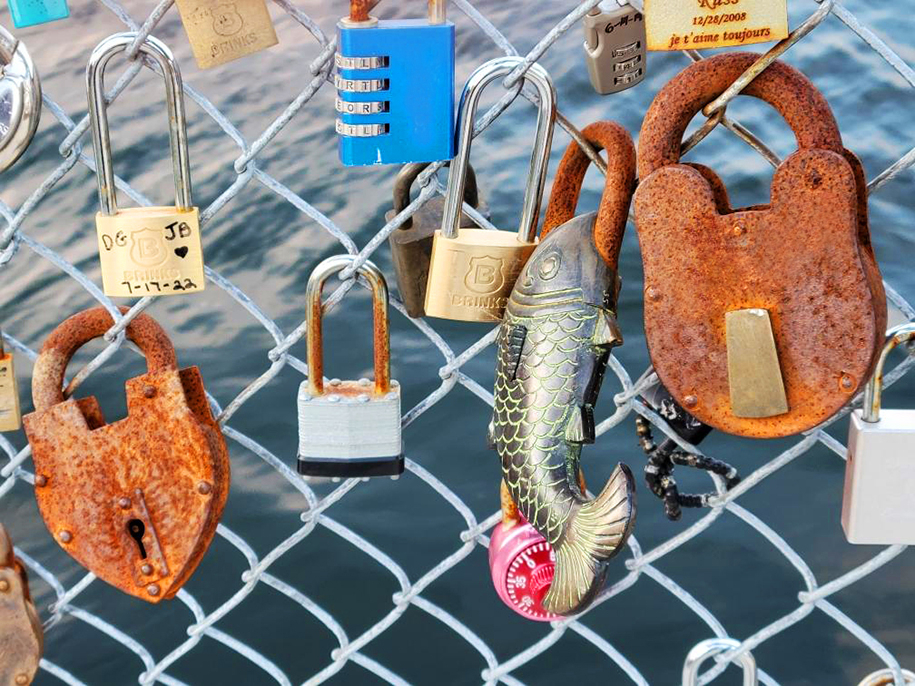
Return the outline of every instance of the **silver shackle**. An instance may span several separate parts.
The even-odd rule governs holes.
[[[862,420],[869,423],[878,423],[881,405],[881,397],[883,385],[883,370],[887,358],[894,348],[900,344],[915,340],[915,324],[907,323],[896,327],[889,332],[887,340],[876,364],[873,376],[865,388],[863,403]]]
[[[694,646],[689,652],[685,661],[682,673],[682,686],[698,686],[699,672],[703,663],[715,656],[740,647],[740,641],[728,638],[716,638],[702,641]],[[758,686],[758,673],[755,659],[750,652],[744,652],[737,660],[743,671],[743,686]]]
[[[40,119],[42,104],[41,90],[38,73],[30,56],[24,45],[4,28],[0,26],[0,172],[12,166],[27,149],[37,129]]]
[[[88,103],[97,171],[100,210],[103,215],[113,215],[117,213],[117,202],[105,95],[104,74],[109,61],[117,54],[125,51],[134,42],[137,33],[125,32],[113,35],[103,40],[93,51],[88,62],[86,74]],[[180,69],[170,49],[156,38],[150,36],[139,46],[139,52],[153,59],[161,69],[164,78],[169,119],[170,145],[175,186],[176,207],[180,212],[192,208],[191,178],[189,165],[185,106]]]
[[[475,117],[483,90],[496,79],[506,76],[524,62],[522,57],[502,57],[490,61],[482,65],[471,74],[462,92],[456,129],[458,152],[451,165],[441,230],[443,237],[452,239],[457,238],[470,154]],[[522,78],[536,85],[540,100],[537,125],[519,228],[519,240],[531,244],[535,239],[557,113],[555,88],[547,71],[535,62]]]

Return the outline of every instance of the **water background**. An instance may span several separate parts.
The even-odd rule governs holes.
[[[203,230],[207,264],[246,292],[287,334],[304,319],[304,287],[310,268],[342,249],[319,225],[253,180]],[[915,145],[912,121],[913,92],[898,75],[832,16],[786,56],[811,77],[833,106],[847,145],[861,156],[870,179]],[[733,637],[744,638],[796,608],[804,582],[799,572],[756,531],[727,513],[708,530],[656,565],[713,613]],[[344,228],[360,248],[382,227],[396,168],[346,169],[336,160],[332,87],[326,84],[258,157],[257,165]],[[821,584],[869,560],[879,549],[847,545],[839,523],[844,462],[819,445],[742,497],[739,504],[764,521],[805,560]],[[320,47],[303,28],[273,6],[280,46],[204,73],[197,69],[174,7],[154,32],[175,51],[188,85],[207,96],[250,141],[256,138],[311,79],[308,68]],[[420,479],[408,476],[358,485],[326,513],[391,556],[413,582],[459,548],[464,520]],[[211,284],[198,296],[160,299],[147,310],[169,330],[183,365],[199,364],[208,389],[224,406],[270,366],[271,336],[224,292]],[[333,615],[352,639],[390,612],[398,583],[386,569],[329,530],[319,527],[268,569]],[[460,385],[403,432],[408,456],[444,482],[482,521],[498,506],[499,466],[483,440],[490,410]],[[582,622],[624,654],[652,684],[678,684],[683,658],[694,643],[712,634],[698,616],[645,575],[634,586],[586,616]],[[294,684],[329,665],[337,640],[313,615],[261,583],[246,599],[215,626],[278,664]],[[882,665],[873,653],[820,611],[754,650],[761,668],[784,686],[850,685]],[[473,684],[487,665],[474,648],[429,614],[411,606],[395,624],[361,651],[411,683]],[[117,173],[148,197],[167,204],[173,194],[161,81],[145,71],[110,110]],[[39,68],[46,94],[78,121],[86,112],[84,68],[95,43],[124,26],[102,3],[75,0],[70,20],[19,31]],[[560,108],[578,127],[602,118],[617,119],[635,134],[652,96],[689,61],[682,54],[650,54],[648,79],[637,88],[607,99],[593,93],[583,61],[581,28],[574,27],[541,60],[557,84]],[[231,440],[232,488],[223,522],[261,557],[300,528],[305,501],[273,468]],[[502,606],[491,587],[485,549],[481,547],[423,592],[423,597],[452,614],[483,638],[501,662],[547,635],[550,627],[526,622]],[[2,273],[2,328],[36,351],[55,324],[94,301],[76,282],[24,246]],[[829,599],[913,669],[913,552],[906,552],[876,573]],[[78,164],[29,215],[22,229],[100,283],[93,216],[98,206],[94,174]],[[520,98],[474,147],[473,161],[496,225],[515,230],[536,110]],[[95,582],[73,602],[137,639],[157,661],[186,639],[194,615],[178,600],[154,607]],[[145,667],[137,656],[96,629],[68,615],[46,635],[46,657],[88,684],[133,684]],[[908,299],[915,299],[910,171],[884,187],[870,203],[872,233],[884,277]],[[629,419],[585,450],[585,467],[591,488],[603,483],[618,460],[627,461],[639,475],[638,542],[648,551],[697,520],[695,511],[671,524],[641,482],[642,457]],[[294,395],[303,376],[288,366],[233,417],[230,423],[292,466],[297,444]],[[629,683],[611,659],[576,634],[567,632],[554,647],[512,674],[526,683]],[[189,99],[189,138],[195,202],[205,209],[237,178],[231,166],[240,151],[211,118]],[[767,201],[772,171],[764,159],[720,129],[689,156],[723,175],[735,207]],[[0,517],[21,547],[71,587],[86,573],[60,550],[45,529],[28,484],[20,480],[0,501]],[[327,374],[356,379],[370,373],[370,317],[365,292],[354,291],[326,323]],[[403,386],[405,411],[439,387],[443,357],[409,320],[392,315],[393,373]],[[214,639],[205,638],[167,674],[191,684],[267,684],[272,677]],[[634,379],[648,364],[641,318],[641,267],[635,232],[630,226],[621,259],[620,319],[627,343],[615,353]],[[57,148],[67,133],[46,108],[38,135],[24,158],[0,179],[0,199],[17,208],[61,161]],[[474,5],[524,53],[575,6],[570,2],[479,2]],[[207,613],[240,589],[248,561],[229,541],[218,536],[187,589]],[[847,1],[846,6],[913,64],[911,4]],[[110,420],[124,415],[122,381],[143,371],[138,356],[123,351],[89,380],[82,392],[97,395]],[[702,447],[748,474],[795,440],[757,441],[714,435]],[[794,148],[792,135],[768,106],[741,98],[728,110],[784,156]],[[458,83],[499,50],[465,16],[451,9],[457,27]],[[487,331],[486,326],[430,321],[455,351],[463,351]],[[303,0],[299,4],[329,36],[347,4]],[[491,346],[462,368],[482,386],[491,387],[495,352]],[[914,407],[915,377],[886,393],[886,406]],[[350,662],[330,683],[373,684],[381,680]],[[422,3],[386,2],[378,9],[381,16],[410,16],[422,11]],[[44,619],[55,592],[33,574],[32,591]],[[591,171],[579,208],[596,209],[602,179]],[[30,363],[18,356],[23,412],[30,411]],[[681,470],[676,473],[684,492],[709,489],[708,478]],[[619,383],[608,374],[597,417],[608,417]],[[792,26],[816,9],[811,0],[792,0]],[[549,179],[569,137],[557,128]],[[372,257],[394,282],[389,252],[385,245]],[[153,3],[129,0],[126,9],[141,22]],[[102,348],[97,341],[77,357],[76,366]],[[740,683],[734,669],[716,683]],[[7,436],[18,450],[26,441],[20,433]],[[845,420],[830,431],[844,441]],[[610,579],[626,574],[620,559]],[[85,135],[83,152],[91,156],[91,136]],[[58,683],[43,672],[37,684]],[[301,341],[290,352],[305,359]],[[502,93],[494,86],[483,106]]]

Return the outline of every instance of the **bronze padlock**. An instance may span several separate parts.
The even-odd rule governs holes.
[[[278,40],[265,0],[177,0],[176,4],[196,61],[200,69],[208,69],[240,58],[276,45]]]
[[[5,528],[0,523],[0,683],[4,686],[23,686],[31,684],[38,669],[43,649],[43,629],[30,595],[27,576],[24,567],[15,557],[12,542]]]
[[[62,389],[67,364],[80,347],[113,327],[112,316],[102,307],[79,312],[62,323],[48,337],[34,365],[32,391],[35,411],[22,419],[35,462],[35,493],[41,514],[52,536],[72,557],[103,580],[129,594],[154,603],[174,596],[197,566],[213,538],[229,491],[229,456],[221,430],[211,414],[198,367],[179,370],[173,345],[160,325],[150,315],[140,314],[127,326],[126,335],[145,355],[148,373],[126,381],[128,417],[107,425],[96,398],[65,399]]]
[[[444,212],[445,201],[443,197],[437,195],[429,200],[389,236],[389,241],[399,292],[409,316],[415,318],[425,316],[424,303],[434,232],[440,228]],[[393,192],[393,209],[386,212],[385,221],[389,222],[410,204],[410,191],[415,180],[430,162],[405,164],[396,177]],[[488,217],[488,208],[480,198],[473,166],[468,165],[467,178],[464,191],[464,202],[480,212],[484,217]],[[462,211],[460,217],[460,228],[479,228],[477,223]]]
[[[770,103],[794,130],[799,149],[780,164],[773,179],[770,204],[732,210],[724,184],[713,171],[699,164],[679,164],[682,137],[691,119],[736,80],[759,56],[751,53],[729,53],[692,64],[660,91],[644,119],[639,142],[639,186],[633,202],[645,274],[645,330],[653,366],[676,401],[702,422],[729,433],[754,437],[778,437],[805,431],[826,420],[850,401],[869,379],[882,344],[887,318],[884,288],[870,241],[864,175],[860,161],[844,147],[836,122],[825,98],[801,72],[776,61],[742,92]]]

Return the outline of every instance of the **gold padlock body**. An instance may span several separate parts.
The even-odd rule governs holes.
[[[115,297],[140,297],[148,295],[170,295],[197,292],[204,289],[205,283],[198,211],[196,207],[183,211],[170,207],[135,207],[118,210],[116,215],[96,214],[96,221],[104,294]]]
[[[21,428],[21,415],[18,388],[12,354],[6,353],[0,356],[0,432],[15,431]]]
[[[437,230],[434,235],[424,311],[429,316],[462,321],[495,322],[500,321],[517,278],[537,244],[536,240],[530,243],[519,241],[517,233],[482,229],[460,229],[457,238],[446,238]]]
[[[230,3],[223,0],[177,0],[178,9],[196,60],[201,69],[211,68],[276,45],[278,41],[273,24],[264,0],[236,0]]]

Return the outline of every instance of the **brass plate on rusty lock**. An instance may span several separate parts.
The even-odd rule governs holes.
[[[789,410],[768,310],[760,308],[749,308],[725,313],[729,384],[732,412],[736,417],[756,418],[776,416]]]

